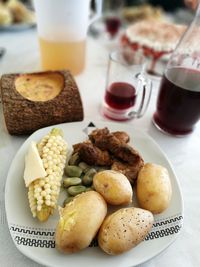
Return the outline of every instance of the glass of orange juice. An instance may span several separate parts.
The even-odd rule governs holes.
[[[93,17],[89,19],[90,11],[90,4],[91,0],[47,0],[49,1],[41,0],[34,0],[34,5],[36,13],[37,25],[39,39],[42,69],[45,70],[61,70],[65,69],[70,70],[73,75],[77,75],[83,71],[85,63],[87,29],[90,23],[99,17],[100,17],[102,9],[102,0],[95,0],[96,13]]]

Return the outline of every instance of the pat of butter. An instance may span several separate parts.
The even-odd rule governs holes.
[[[64,209],[60,210],[59,209],[60,216],[61,214],[60,221],[60,227],[61,227],[63,231],[70,231],[72,227],[76,224],[76,219],[75,219],[77,212],[74,210],[71,211],[66,213],[65,214]]]
[[[40,178],[44,178],[47,174],[44,168],[43,163],[40,157],[36,144],[36,142],[31,142],[30,146],[29,147],[28,152],[25,158],[25,163],[24,178],[25,184],[27,188],[33,181],[38,179]]]
[[[72,217],[71,217],[67,219],[64,224],[64,230],[66,231],[70,231],[72,227],[73,226],[74,226],[76,222],[74,218]]]

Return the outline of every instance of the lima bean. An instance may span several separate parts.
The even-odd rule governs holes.
[[[63,181],[63,186],[67,188],[67,187],[75,185],[79,185],[83,182],[82,181],[80,178],[76,177],[72,177],[68,178],[64,178]]]
[[[64,200],[63,205],[63,207],[67,206],[65,205],[72,201],[74,197],[70,196],[72,197],[68,197]]]
[[[97,173],[96,169],[92,168],[90,168],[86,173],[86,175],[94,177],[93,176]]]
[[[88,166],[88,164],[84,162],[80,162],[78,166],[81,168],[84,173],[85,173],[91,168],[89,164]]]
[[[84,175],[84,178],[83,176],[82,181],[83,185],[88,186],[90,186],[93,182],[93,177],[88,175]]]
[[[92,184],[94,175],[97,173],[95,169],[93,168],[92,168],[88,170],[82,179],[83,184],[87,186],[93,185]]]
[[[67,190],[67,192],[70,194],[68,195],[75,196],[81,193],[86,191],[86,187],[82,185],[79,185],[75,186],[70,186]]]
[[[80,177],[82,173],[82,169],[80,167],[73,165],[67,165],[65,168],[65,172],[67,176],[72,177]]]
[[[77,165],[79,163],[80,159],[78,152],[77,152],[73,154],[72,154],[69,160],[68,164],[71,165]]]

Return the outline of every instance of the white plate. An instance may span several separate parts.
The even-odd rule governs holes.
[[[17,248],[28,257],[37,262],[47,266],[59,266],[106,267],[126,267],[138,265],[152,258],[168,247],[176,238],[180,231],[183,221],[183,203],[179,185],[173,169],[165,155],[154,141],[146,134],[129,125],[113,123],[93,122],[87,122],[83,122],[62,124],[55,126],[61,128],[64,132],[66,141],[71,145],[84,140],[87,138],[87,133],[94,129],[94,127],[101,128],[107,126],[111,131],[124,130],[130,135],[131,141],[136,149],[138,149],[146,162],[152,162],[163,165],[168,169],[170,175],[173,190],[172,199],[169,208],[161,214],[155,216],[155,222],[153,228],[144,241],[130,251],[118,256],[111,256],[107,255],[97,247],[90,247],[78,253],[70,255],[65,255],[58,252],[54,247],[54,233],[58,218],[57,212],[45,223],[40,223],[35,219],[33,219],[30,211],[27,196],[27,190],[24,185],[23,177],[24,163],[24,157],[31,139],[37,141],[50,131],[52,127],[48,127],[37,131],[28,138],[18,151],[10,167],[6,184],[5,201],[8,224],[11,236]]]

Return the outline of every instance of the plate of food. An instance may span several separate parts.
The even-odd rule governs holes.
[[[180,187],[175,173],[167,157],[153,139],[143,132],[129,125],[114,123],[84,121],[56,125],[38,130],[27,139],[16,154],[9,169],[5,192],[5,202],[8,225],[13,242],[19,251],[31,259],[46,266],[106,266],[135,266],[144,262],[157,255],[169,246],[176,238],[180,232],[183,222],[183,202]]]
[[[10,0],[0,3],[0,31],[12,31],[23,30],[36,26],[36,22],[35,13],[31,8],[29,8],[21,2],[17,0]]]

